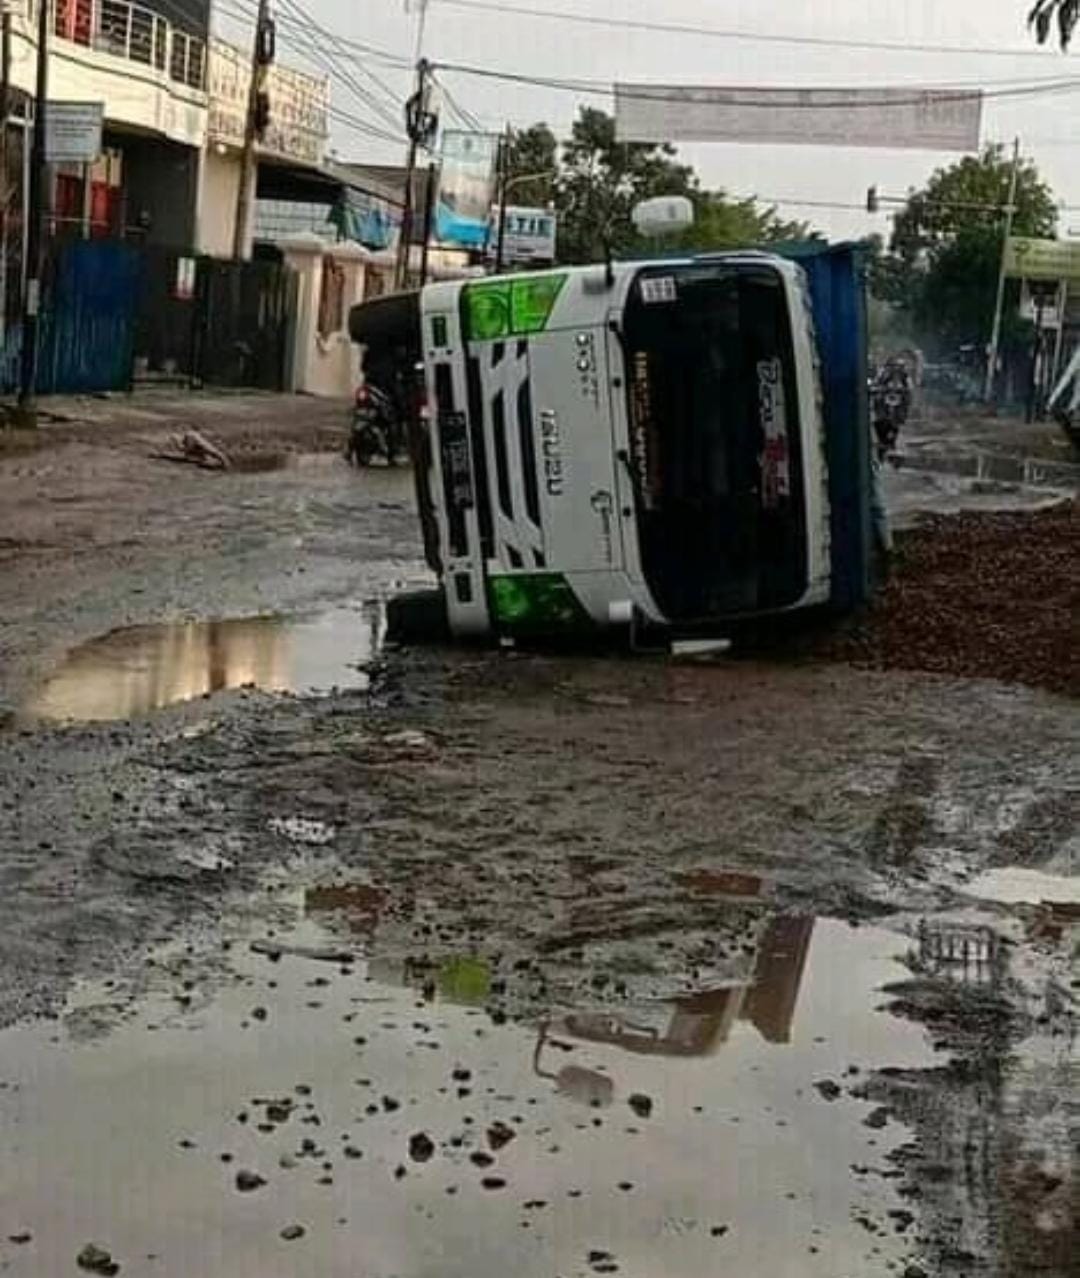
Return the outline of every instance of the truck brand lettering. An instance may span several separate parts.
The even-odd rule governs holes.
[[[543,409],[540,413],[540,431],[546,491],[552,496],[561,497],[564,491],[564,471],[561,450],[561,439],[557,415],[553,409]]]

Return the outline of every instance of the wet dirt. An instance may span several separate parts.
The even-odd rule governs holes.
[[[864,612],[824,635],[813,650],[817,657],[859,661],[882,668],[919,669],[944,674],[1027,683],[1080,697],[1080,646],[1076,641],[1080,601],[1080,500],[1071,500],[1034,512],[957,513],[924,517],[917,528],[899,537],[893,568]]]
[[[331,401],[270,396],[135,400],[131,406],[96,405],[118,415],[108,420],[43,429],[33,450],[0,455],[0,565],[4,605],[0,612],[0,715],[17,710],[74,649],[118,630],[168,623],[321,613],[357,600],[379,600],[406,584],[427,584],[413,508],[412,476],[406,469],[357,472],[342,457],[347,425],[345,406]],[[164,441],[190,423],[227,451],[235,464],[230,471],[214,472],[154,460]]]
[[[237,688],[305,694],[368,686],[363,666],[379,653],[385,632],[385,608],[379,600],[369,604],[337,608],[312,616],[289,617],[271,616],[199,622],[171,622],[118,630],[74,648],[19,710],[16,726],[43,721],[76,722],[123,720],[181,702]]]
[[[315,698],[244,689],[125,720],[18,725],[0,745],[0,1153],[0,1267],[61,1278],[91,1242],[133,1273],[335,1273],[464,1278],[513,1267],[543,1275],[768,1273],[846,1278],[1071,1278],[1080,1214],[1077,926],[1065,902],[1006,901],[999,870],[1070,878],[1080,831],[1080,725],[1073,700],[1006,682],[826,664],[824,658],[708,662],[389,649],[371,667],[369,685]],[[145,421],[96,438],[83,430],[0,465],[0,665],[8,704],[22,704],[81,642],[131,627],[331,610],[351,599],[381,599],[419,570],[408,475],[324,463],[211,475],[145,460]],[[259,420],[267,400],[209,432],[235,452],[311,451],[310,426]],[[961,605],[986,530],[961,518],[953,551],[926,543],[926,561]],[[1038,523],[1028,563],[1066,557],[1050,526]],[[1019,529],[993,530],[990,548],[1019,542]],[[999,635],[983,624],[978,645],[1000,651]],[[1021,598],[1004,629],[1027,616]]]

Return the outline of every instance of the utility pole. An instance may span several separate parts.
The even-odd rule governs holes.
[[[993,400],[1003,314],[1008,250],[1015,215],[1020,165],[1020,141],[1018,136],[1014,141],[1013,160],[1005,218],[1004,233],[991,335],[989,346],[984,393],[984,400],[988,403]]]
[[[269,0],[259,0],[253,47],[250,82],[237,198],[233,245],[233,257],[239,260],[245,258],[249,247],[247,233],[251,220],[257,177],[255,147],[265,134],[269,119],[268,71],[274,59],[275,29],[269,10]]]
[[[418,14],[414,53],[417,78],[414,94],[406,104],[405,115],[408,141],[402,227],[399,239],[394,281],[397,289],[403,288],[407,280],[412,242],[413,198],[414,177],[417,166],[418,148],[431,140],[432,122],[428,109],[428,77],[431,69],[423,55],[423,46],[429,0],[405,0],[406,13],[415,5]]]
[[[427,283],[430,246],[433,224],[434,210],[438,180],[438,172],[436,164],[432,162],[428,167],[423,224],[424,230],[424,237],[422,245],[420,280],[421,287]]]
[[[37,67],[35,108],[30,171],[28,220],[26,240],[26,283],[23,300],[21,364],[17,416],[22,426],[37,427],[36,389],[40,330],[41,277],[43,272],[45,237],[48,202],[46,151],[45,141],[48,89],[48,39],[51,8],[47,0],[38,0]]]
[[[399,240],[395,276],[395,286],[399,289],[404,288],[407,280],[412,239],[414,205],[413,192],[419,148],[431,139],[431,117],[428,111],[428,78],[431,66],[421,57],[417,64],[417,85],[414,93],[406,105],[406,127],[409,140],[406,165],[402,228]],[[421,33],[425,8],[421,9]]]
[[[5,335],[8,310],[7,299],[8,277],[8,228],[11,197],[11,187],[9,171],[9,140],[11,45],[12,15],[9,0],[0,0],[0,83],[0,340]]]
[[[513,135],[511,127],[508,123],[500,146],[499,155],[499,202],[494,273],[499,275],[503,270],[508,192],[510,181],[510,164]]]

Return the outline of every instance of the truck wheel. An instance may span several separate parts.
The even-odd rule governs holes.
[[[387,605],[387,638],[393,641],[405,643],[434,643],[450,639],[449,617],[444,593],[441,589],[410,592],[390,598]]]

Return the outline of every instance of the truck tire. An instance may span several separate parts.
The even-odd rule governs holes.
[[[402,643],[438,643],[450,639],[449,617],[444,592],[440,589],[409,592],[392,598],[387,603],[387,639]]]

